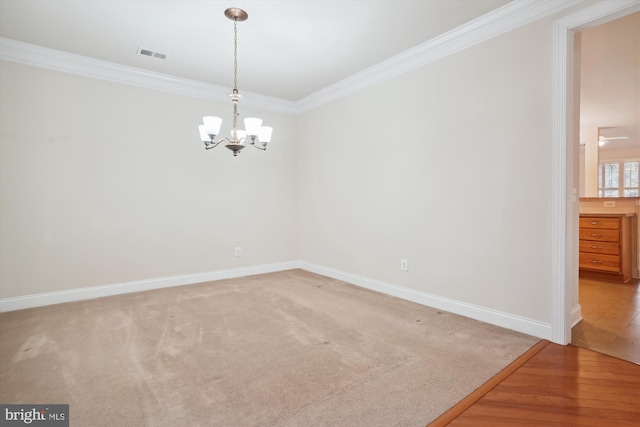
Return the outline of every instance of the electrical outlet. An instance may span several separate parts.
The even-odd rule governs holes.
[[[242,255],[242,251],[241,247],[236,247],[235,250],[235,256],[238,257]]]
[[[400,265],[400,269],[403,271],[407,272],[408,270],[408,260],[404,259],[401,259]]]

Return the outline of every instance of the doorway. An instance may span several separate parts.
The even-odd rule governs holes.
[[[609,215],[636,212],[635,200],[629,198],[638,196],[638,163],[640,159],[640,141],[638,137],[640,121],[640,12],[635,12],[600,25],[583,30],[575,35],[574,52],[575,68],[579,70],[580,115],[579,119],[580,133],[579,179],[580,213],[601,214]],[[571,344],[576,345],[640,364],[640,294],[638,290],[637,249],[638,235],[635,227],[628,233],[635,243],[625,248],[624,256],[620,255],[621,243],[602,243],[597,240],[581,240],[581,266],[587,262],[582,257],[592,260],[593,267],[589,264],[582,270],[578,282],[578,298],[581,309],[582,320],[572,328]],[[605,278],[607,271],[617,266],[602,263],[618,261],[619,268],[621,259],[626,260],[624,278]],[[636,278],[625,283],[617,283],[629,278],[631,271]],[[638,215],[624,220],[631,223]]]
[[[578,116],[574,116],[577,93],[573,76],[573,56],[574,36],[576,32],[608,22],[640,10],[640,1],[629,0],[618,2],[602,2],[574,13],[554,23],[554,76],[553,123],[552,230],[551,253],[552,257],[551,286],[551,324],[550,339],[554,342],[565,345],[571,342],[571,328],[582,319],[580,305],[578,301],[578,220],[579,214],[578,191],[579,186],[578,159]]]

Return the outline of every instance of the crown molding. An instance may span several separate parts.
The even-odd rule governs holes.
[[[456,28],[395,56],[333,84],[296,102],[296,108],[299,113],[307,111],[402,74],[437,60],[495,37],[582,2],[584,0],[515,0],[505,5]]]
[[[562,27],[574,31],[589,28],[603,24],[612,20],[617,19],[632,13],[640,11],[640,0],[609,0],[607,1],[602,1],[588,8],[576,12],[557,21],[556,26]]]
[[[582,2],[584,0],[515,0],[510,3],[402,53],[355,74],[297,101],[292,101],[243,91],[243,105],[290,114],[299,114],[402,74],[542,18]],[[215,101],[228,102],[228,88],[86,57],[0,37],[0,59],[77,75]]]
[[[229,88],[132,67],[87,57],[44,47],[6,38],[0,38],[0,59],[32,66],[98,79],[209,100],[225,102],[229,102]],[[294,102],[277,98],[249,92],[243,92],[242,105],[290,114],[296,114]]]

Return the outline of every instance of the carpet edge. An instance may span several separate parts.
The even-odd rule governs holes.
[[[551,341],[543,339],[536,344],[479,387],[466,397],[448,410],[429,424],[428,427],[440,427],[445,426],[452,421],[508,377],[547,346]]]

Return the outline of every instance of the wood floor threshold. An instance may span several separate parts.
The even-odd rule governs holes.
[[[547,340],[542,340],[528,350],[473,392],[428,425],[428,427],[438,427],[445,426],[479,400],[486,394],[512,374],[546,347],[551,342]]]

